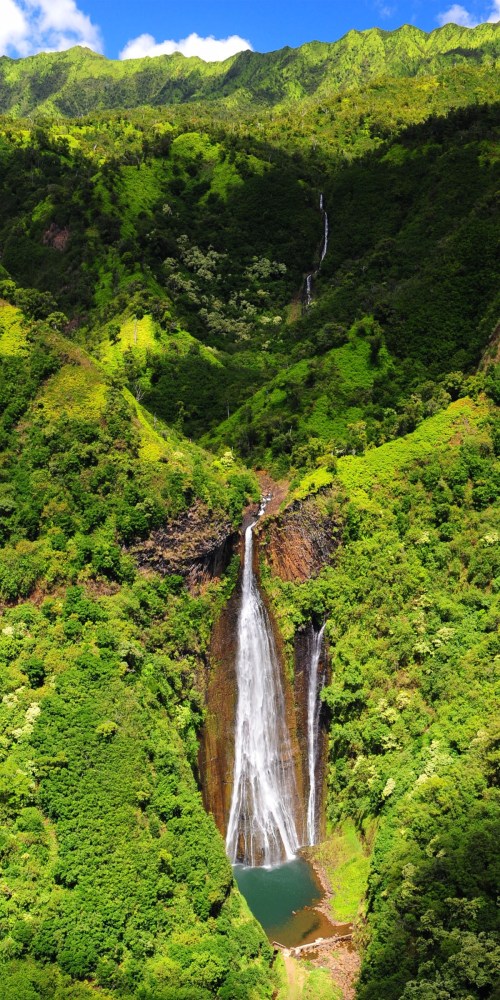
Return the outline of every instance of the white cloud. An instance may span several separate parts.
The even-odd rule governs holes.
[[[453,23],[464,27],[471,28],[475,27],[482,22],[495,23],[500,20],[500,0],[493,0],[492,6],[479,18],[470,13],[466,8],[459,4],[454,4],[447,10],[437,15],[437,21],[441,26],[447,23]]]
[[[0,0],[1,13],[0,20],[0,53],[12,56],[24,56],[43,51],[58,51],[77,45],[87,46],[97,51],[102,51],[102,41],[99,29],[79,8],[74,0]]]
[[[179,52],[185,56],[197,56],[207,62],[222,61],[243,50],[252,50],[251,43],[237,35],[232,35],[224,39],[217,39],[213,36],[201,37],[197,33],[193,33],[179,41],[168,40],[158,43],[151,34],[143,34],[129,41],[120,54],[120,59],[131,59]]]
[[[4,55],[9,47],[19,51],[19,46],[22,46],[28,32],[28,23],[22,11],[13,0],[3,0],[3,8],[1,13],[0,26],[0,53]]]
[[[385,3],[384,0],[376,0],[374,6],[377,11],[382,18],[387,19],[392,17],[396,14],[397,10],[397,5],[393,5],[389,3]]]

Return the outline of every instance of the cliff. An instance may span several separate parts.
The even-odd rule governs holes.
[[[130,550],[138,565],[144,569],[149,568],[157,571],[164,575],[173,575],[178,574],[184,577],[191,590],[201,589],[211,579],[220,577],[225,571],[235,550],[239,534],[233,529],[230,520],[214,516],[203,503],[197,503],[177,519],[152,532],[146,540],[135,544]]]
[[[325,496],[308,497],[305,501],[295,501],[275,518],[263,520],[258,533],[265,538],[265,555],[273,574],[285,581],[300,582],[318,574],[331,560],[333,553],[340,543],[342,530],[342,521],[339,508],[335,507]]]

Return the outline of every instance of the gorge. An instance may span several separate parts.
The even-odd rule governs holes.
[[[298,684],[290,684],[274,635],[275,627],[259,585],[259,546],[266,523],[266,508],[273,496],[268,492],[242,531],[242,559],[233,624],[227,619],[222,628],[234,630],[233,641],[225,644],[221,660],[215,665],[225,702],[235,705],[234,731],[225,731],[226,766],[233,769],[226,774],[226,788],[231,786],[231,799],[226,798],[226,815],[218,812],[220,827],[239,887],[271,938],[290,948],[335,933],[329,921],[313,909],[324,892],[299,849],[318,842],[323,798],[325,730],[320,721],[321,707],[320,694],[327,675],[323,651],[324,625],[317,629],[311,626],[305,630],[303,649],[297,649]],[[218,807],[210,796],[206,756],[201,762],[207,809],[217,813]],[[215,708],[208,700],[210,717],[205,726],[204,742],[213,744],[210,719]]]
[[[263,53],[245,52],[221,64],[175,55],[115,61],[80,48],[0,62],[0,1000],[382,1000],[495,1000],[498,992],[498,685],[500,602],[499,474],[500,332],[498,325],[498,25],[351,32],[338,42]]]

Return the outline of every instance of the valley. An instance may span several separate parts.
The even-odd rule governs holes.
[[[0,62],[0,854],[0,999],[17,1000],[494,1000],[498,986],[498,723],[500,367],[498,363],[498,25],[351,32],[338,42],[264,54],[245,52],[213,65],[175,55],[117,63],[82,48]],[[346,939],[294,956],[290,949],[331,933]]]

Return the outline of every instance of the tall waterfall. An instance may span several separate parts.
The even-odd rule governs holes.
[[[246,529],[241,602],[238,621],[238,641],[236,667],[238,694],[235,731],[234,781],[226,841],[227,854],[233,863],[240,862],[251,865],[271,866],[292,858],[299,846],[295,817],[296,790],[294,768],[286,721],[285,703],[277,655],[269,619],[257,585],[253,568],[253,524]]]
[[[314,631],[310,647],[307,724],[308,769],[309,783],[309,791],[307,811],[307,843],[311,845],[316,843],[318,834],[317,825],[317,810],[316,777],[319,743],[319,719],[321,706],[319,696],[321,680],[318,676],[318,670],[321,654],[325,624],[318,632]]]
[[[307,310],[313,301],[312,290],[312,286],[313,278],[317,275],[326,256],[328,250],[329,232],[329,224],[328,215],[325,208],[323,193],[320,193],[319,207],[323,220],[323,236],[319,267],[306,275],[305,307]]]
[[[323,239],[323,244],[320,261],[320,266],[324,260],[326,256],[328,248],[329,230],[329,226],[328,215],[326,211],[322,207],[323,217],[324,232]]]

